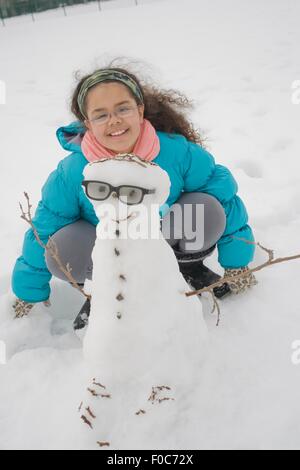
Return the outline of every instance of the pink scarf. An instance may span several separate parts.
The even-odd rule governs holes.
[[[145,161],[151,161],[156,158],[160,151],[160,143],[154,127],[152,125],[148,119],[144,119],[141,128],[140,134],[132,152]],[[89,162],[94,162],[104,157],[113,158],[118,154],[105,147],[97,140],[92,132],[88,130],[85,134],[81,143],[82,152]]]

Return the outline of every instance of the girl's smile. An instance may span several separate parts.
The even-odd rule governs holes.
[[[114,132],[109,134],[109,136],[115,139],[117,138],[121,138],[130,131],[128,130],[130,129],[124,129],[126,130],[114,131]]]

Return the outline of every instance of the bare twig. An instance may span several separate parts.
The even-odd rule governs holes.
[[[93,385],[95,385],[102,388],[106,389],[106,387],[100,383],[98,381],[97,383],[95,377],[93,380]]]
[[[48,251],[57,264],[60,269],[65,275],[70,282],[72,286],[81,292],[85,297],[90,299],[92,297],[85,293],[83,289],[79,286],[74,278],[71,273],[72,269],[69,263],[65,266],[63,264],[59,256],[58,249],[52,237],[50,236],[47,244],[43,243],[33,223],[31,215],[31,210],[32,206],[30,202],[28,194],[24,192],[25,197],[27,201],[27,212],[25,212],[21,203],[19,203],[20,208],[22,213],[21,218],[28,222],[32,229],[35,237],[40,246],[44,249]]]
[[[158,399],[158,403],[160,403],[164,401],[171,401],[169,400],[174,401],[176,400],[174,398],[170,398],[164,397],[165,398]]]
[[[252,269],[250,269],[242,273],[235,275],[236,276],[224,277],[215,283],[211,284],[211,285],[198,290],[185,293],[187,297],[200,294],[200,293],[209,292],[216,287],[223,285],[226,281],[230,282],[236,279],[242,278],[247,276],[251,273],[257,272],[265,268],[265,267],[297,259],[300,259],[300,254],[288,257],[274,259],[273,251],[263,247],[260,243],[247,241],[241,238],[235,237],[231,238],[236,238],[250,244],[255,244],[268,253],[269,257],[268,261]]]
[[[87,391],[93,396],[96,397],[107,398],[111,398],[111,395],[109,393],[103,394],[97,393],[94,389],[88,388],[87,387]]]
[[[98,443],[99,447],[103,447],[105,446],[109,447],[110,445],[110,443],[108,442],[101,441],[97,441],[97,445]]]
[[[96,417],[92,411],[91,411],[90,407],[87,407],[86,410],[88,414],[89,414],[91,418],[96,419]]]
[[[161,398],[158,397],[159,392],[166,390],[170,391],[171,389],[170,387],[166,386],[159,386],[155,387],[152,387],[152,391],[150,396],[147,401],[151,401],[153,405],[156,401],[156,403],[160,403],[167,400],[174,400],[174,398],[169,398],[165,397]]]
[[[81,417],[82,421],[86,424],[92,429],[93,429],[93,427],[91,423],[86,417],[87,416],[82,415]]]
[[[268,260],[262,264],[256,267],[240,273],[236,275],[232,276],[223,277],[218,281],[204,288],[193,291],[186,292],[185,295],[188,297],[201,294],[207,292],[211,294],[214,304],[213,308],[212,313],[217,309],[218,317],[217,322],[217,326],[219,325],[220,317],[220,308],[214,293],[214,288],[221,286],[228,281],[230,283],[234,280],[249,276],[250,273],[254,273],[260,271],[266,267],[285,262],[297,259],[300,259],[300,254],[282,258],[274,258],[274,251],[263,246],[259,242],[255,242],[242,238],[234,236],[230,237],[244,242],[248,244],[256,245],[268,254]]]
[[[217,321],[216,326],[219,326],[220,321],[220,317],[221,313],[219,304],[213,290],[213,288],[210,292],[212,296],[213,302],[213,308],[211,313],[213,314],[215,311],[216,309],[217,311]]]

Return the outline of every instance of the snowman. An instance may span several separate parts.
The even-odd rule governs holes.
[[[193,382],[201,367],[207,346],[207,329],[203,318],[201,302],[197,296],[185,297],[189,287],[180,272],[177,261],[172,249],[161,233],[159,209],[168,198],[170,186],[168,174],[156,164],[142,160],[134,154],[121,154],[112,159],[103,159],[85,166],[83,187],[100,221],[97,227],[97,236],[92,254],[93,266],[93,279],[85,281],[85,291],[91,295],[91,312],[83,343],[83,350],[90,377],[79,410],[82,425],[90,448],[151,448],[176,447],[174,428],[182,399]]]

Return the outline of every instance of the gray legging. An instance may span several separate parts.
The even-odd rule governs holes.
[[[188,253],[203,252],[214,246],[224,233],[226,222],[226,216],[223,207],[215,197],[203,193],[194,192],[190,193],[183,193],[176,203],[170,208],[170,212],[162,219],[162,232],[166,240],[171,246],[184,253]],[[92,279],[92,272],[93,268],[91,256],[96,238],[96,227],[83,219],[81,219],[76,222],[68,225],[57,231],[52,237],[58,248],[59,256],[65,266],[68,262],[72,270],[72,274],[78,283],[84,283],[86,278]],[[51,256],[46,250],[46,262],[48,269],[52,275],[60,279],[67,281],[67,279]],[[190,242],[199,234],[200,243],[194,245]],[[185,235],[193,230],[194,238]]]

